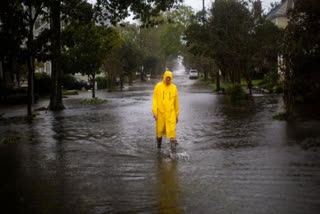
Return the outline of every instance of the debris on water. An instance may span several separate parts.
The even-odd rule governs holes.
[[[35,111],[47,111],[48,109],[48,107],[42,107],[35,109]]]
[[[102,99],[95,97],[96,98],[86,99],[81,100],[81,104],[101,104],[107,102],[107,100],[103,99]]]
[[[17,143],[17,141],[21,138],[17,137],[5,137],[1,139],[0,140],[0,144],[13,144]]]

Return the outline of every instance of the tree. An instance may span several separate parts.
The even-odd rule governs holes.
[[[85,24],[81,24],[73,23],[66,27],[65,33],[68,38],[65,40],[67,40],[65,52],[66,57],[69,58],[70,65],[70,69],[81,73],[88,76],[90,82],[92,86],[92,97],[95,98],[95,82],[96,74],[100,73],[100,69],[106,56],[110,54],[113,49],[113,47],[121,45],[121,39],[118,32],[113,28],[106,28],[102,26],[96,26],[92,20]]]
[[[108,77],[108,82],[107,87],[108,85],[108,91],[110,92],[114,90],[116,79],[119,78],[121,83],[120,88],[122,91],[123,83],[123,66],[124,68],[123,50],[121,46],[120,45],[112,48],[112,49],[105,58],[103,66],[106,73]]]
[[[284,96],[284,100],[288,117],[291,118],[293,117],[295,103],[299,100],[303,102],[310,101],[318,101],[320,89],[319,85],[320,81],[318,69],[320,65],[320,29],[319,25],[320,19],[320,3],[316,0],[296,0],[294,9],[289,14],[289,23],[285,32],[283,53],[282,54],[285,62],[284,73],[285,79]]]
[[[18,76],[20,75],[18,69],[14,69],[14,64],[22,63],[25,64],[25,53],[21,47],[26,36],[27,32],[26,24],[23,19],[24,12],[21,7],[21,3],[16,0],[10,1],[1,1],[0,6],[0,20],[1,24],[0,33],[0,47],[1,45],[0,54],[0,58],[2,74],[0,78],[0,88],[1,92],[0,95],[6,97],[7,93],[7,89],[10,84],[8,83],[12,81],[8,80],[14,72]]]
[[[61,0],[50,0],[50,28],[52,33],[51,42],[51,51],[52,69],[51,76],[52,82],[50,99],[49,108],[51,110],[56,111],[64,109],[62,98],[61,79],[62,81],[61,60],[61,17],[60,19],[61,13]]]
[[[181,0],[150,0],[146,1],[128,0],[125,1],[121,0],[115,0],[111,1],[107,0],[97,0],[96,9],[97,19],[103,24],[107,22],[114,24],[118,23],[120,21],[130,15],[129,14],[128,7],[135,15],[135,19],[139,19],[143,23],[155,23],[157,22],[151,18],[159,15],[160,11],[165,11],[171,8],[176,4],[183,1]]]
[[[259,0],[252,2],[252,7],[249,7],[247,3],[234,0],[218,0],[213,3],[208,20],[203,21],[201,13],[197,14],[195,18],[196,21],[188,28],[186,32],[187,46],[189,51],[193,54],[199,57],[200,62],[206,62],[206,57],[211,59],[211,63],[200,63],[202,69],[210,69],[217,82],[217,90],[219,90],[220,80],[220,71],[225,78],[226,76],[231,83],[240,83],[241,79],[245,79],[251,95],[251,92],[253,75],[263,69],[272,70],[276,70],[276,59],[279,43],[279,31],[275,25],[265,19],[262,15],[261,3]],[[250,12],[249,8],[252,8]]]

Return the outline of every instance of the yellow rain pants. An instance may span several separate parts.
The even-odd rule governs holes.
[[[166,71],[163,77],[163,81],[158,83],[154,88],[153,99],[152,111],[155,116],[157,116],[156,127],[156,133],[157,139],[165,135],[168,139],[176,138],[176,134],[175,134],[177,119],[179,115],[179,108],[178,91],[176,86],[172,82],[173,77],[172,72]],[[171,77],[171,82],[168,86],[166,83],[166,77]]]

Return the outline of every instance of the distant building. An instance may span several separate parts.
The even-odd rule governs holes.
[[[266,18],[272,22],[278,27],[281,29],[285,29],[287,26],[289,21],[288,16],[288,11],[294,7],[294,1],[296,0],[282,0],[280,4],[274,8],[268,13]],[[278,73],[281,74],[281,73],[284,68],[284,63],[283,56],[279,55],[278,58]],[[281,77],[282,78],[283,78],[282,74]]]
[[[288,24],[288,11],[294,7],[294,0],[282,0],[282,1],[279,5],[274,8],[268,13],[266,18],[272,22],[277,26],[282,29],[286,28]]]
[[[35,22],[33,32],[34,32],[34,36],[35,38],[39,36],[45,29],[50,29],[50,23],[49,18],[40,17],[39,16]],[[51,75],[51,71],[52,65],[51,67],[51,62],[50,60],[42,63],[41,64],[42,66],[35,67],[35,72],[43,72],[49,74],[47,75]]]

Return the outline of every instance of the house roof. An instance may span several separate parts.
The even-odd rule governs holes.
[[[284,1],[274,8],[268,13],[266,18],[270,20],[271,20],[278,17],[285,17],[287,16],[288,6],[288,0],[286,0]]]

